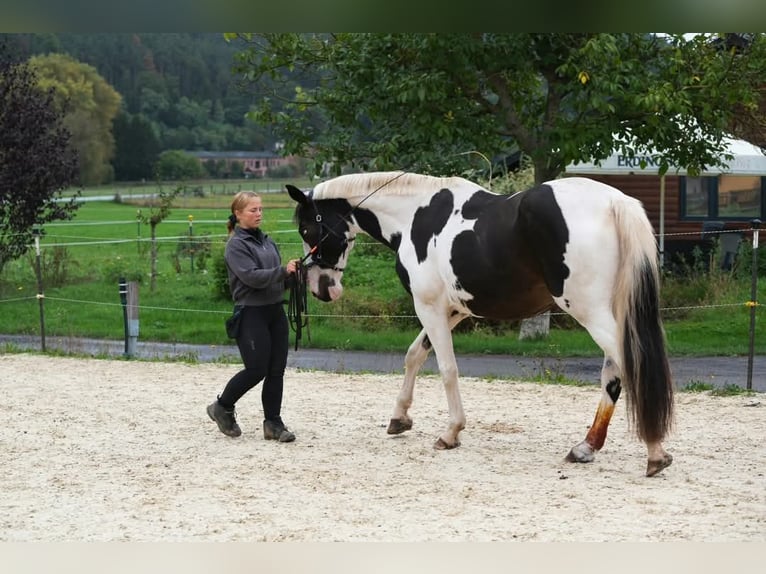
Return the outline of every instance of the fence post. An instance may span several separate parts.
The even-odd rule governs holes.
[[[126,282],[125,278],[121,277],[119,281],[119,290],[121,302],[123,309],[124,333],[124,357],[131,358],[135,356],[137,339],[139,334],[138,307],[138,282]]]
[[[128,357],[134,357],[136,354],[136,349],[139,332],[139,309],[138,282],[132,281],[128,283],[128,303],[127,307],[128,315]]]
[[[36,263],[35,268],[37,284],[37,297],[39,304],[40,330],[41,340],[41,347],[42,353],[46,351],[45,329],[44,310],[44,297],[42,276],[41,267],[41,262],[40,239],[41,231],[38,227],[34,227],[32,231],[34,238],[36,257]]]
[[[123,311],[124,335],[124,356],[128,356],[128,338],[129,334],[127,308],[127,292],[128,292],[126,279],[123,277],[119,277],[119,291],[120,299]]]
[[[754,354],[755,332],[755,328],[757,300],[758,266],[758,260],[757,253],[759,241],[759,229],[761,222],[758,218],[751,221],[753,233],[752,250],[751,297],[749,302],[750,310],[749,345],[747,377],[746,386],[747,390],[752,390],[752,378]]]
[[[140,255],[141,232],[142,213],[141,209],[137,209],[136,215],[137,225],[137,250]]]
[[[190,264],[190,269],[193,274],[194,271],[194,251],[195,251],[193,239],[193,222],[194,216],[191,214],[188,215],[189,227],[189,246],[190,260],[191,266]]]

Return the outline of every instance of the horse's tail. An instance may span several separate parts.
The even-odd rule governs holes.
[[[664,329],[661,321],[659,293],[660,282],[657,246],[652,226],[640,202],[634,198],[624,197],[612,203],[619,245],[618,277],[613,302],[613,308],[621,338],[622,362],[622,385],[626,392],[628,419],[640,439],[649,442],[661,441],[673,425],[674,389],[668,362]]]

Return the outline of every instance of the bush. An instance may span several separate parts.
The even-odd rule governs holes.
[[[128,258],[117,256],[112,259],[101,268],[101,276],[105,282],[119,284],[120,278],[124,278],[128,281],[143,283],[145,273],[141,269],[141,264],[139,260],[134,258]]]
[[[221,245],[213,249],[211,254],[213,281],[213,295],[218,300],[231,301],[231,296],[228,281],[228,272],[224,258],[224,253],[225,245]]]
[[[745,240],[740,245],[735,268],[735,273],[737,277],[750,278],[752,275],[752,262],[753,252],[752,241]],[[760,235],[759,247],[757,251],[757,270],[758,277],[766,277],[766,249],[763,248],[766,243],[766,229]]]
[[[208,234],[203,234],[198,236],[194,236],[184,239],[178,241],[175,252],[171,256],[176,273],[181,273],[185,261],[194,262],[194,271],[205,271],[207,267],[207,262],[211,255],[211,240]]]
[[[55,246],[51,249],[41,250],[40,265],[43,284],[49,287],[60,287],[65,285],[73,280],[73,269],[80,266],[72,257],[70,251],[65,247]],[[29,255],[29,262],[34,273],[36,268],[37,264],[35,255]]]

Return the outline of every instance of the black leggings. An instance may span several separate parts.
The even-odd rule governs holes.
[[[289,325],[282,303],[263,306],[244,307],[239,336],[236,341],[245,367],[230,379],[219,398],[219,403],[226,408],[232,408],[243,395],[263,380],[262,399],[264,418],[272,420],[280,418],[283,389],[284,372],[286,367],[289,342]]]

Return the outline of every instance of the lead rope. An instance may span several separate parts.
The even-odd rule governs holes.
[[[310,334],[308,316],[303,316],[307,309],[307,293],[306,284],[307,270],[302,261],[297,266],[296,271],[293,275],[290,284],[288,306],[288,317],[290,325],[295,334],[295,349],[297,352],[302,336],[303,327],[307,329],[308,337],[310,342]]]

